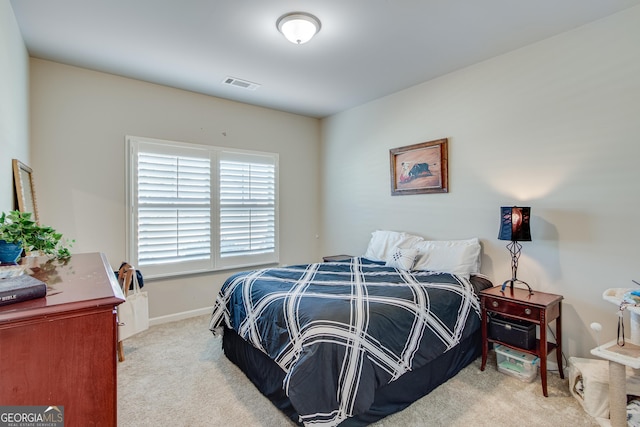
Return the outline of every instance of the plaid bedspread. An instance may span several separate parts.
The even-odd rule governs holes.
[[[270,268],[234,274],[226,281],[217,297],[210,324],[212,331],[224,324],[271,358],[286,372],[283,388],[306,426],[334,426],[353,415],[366,411],[373,401],[375,389],[396,379],[407,371],[419,368],[456,345],[480,327],[480,303],[470,282],[453,274],[398,270],[360,258],[354,258],[349,262],[318,263],[281,268]]]

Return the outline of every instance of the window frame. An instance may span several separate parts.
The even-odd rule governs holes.
[[[126,215],[126,257],[132,264],[144,269],[146,279],[212,272],[237,268],[244,268],[279,263],[279,155],[275,153],[213,146],[127,135],[125,139],[125,155],[126,175],[125,179]],[[138,266],[138,203],[137,199],[138,191],[137,154],[141,149],[153,153],[171,153],[182,156],[189,156],[189,152],[208,153],[210,162],[211,203],[210,212],[210,258],[204,262],[193,262],[157,264]],[[221,257],[220,250],[220,159],[229,156],[240,158],[246,158],[249,163],[253,159],[264,159],[266,164],[274,164],[274,251],[267,253]]]

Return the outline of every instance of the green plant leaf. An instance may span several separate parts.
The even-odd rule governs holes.
[[[27,212],[11,211],[8,213],[3,212],[0,216],[0,239],[10,243],[20,243],[26,252],[38,251],[45,255],[59,259],[65,259],[71,256],[70,248],[73,241],[69,242],[63,239],[63,235],[49,226],[41,226],[31,219],[32,214]]]

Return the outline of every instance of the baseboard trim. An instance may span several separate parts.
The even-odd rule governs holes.
[[[212,313],[213,309],[213,306],[203,308],[162,316],[151,318],[149,320],[149,325],[152,326],[182,320],[189,318]]]

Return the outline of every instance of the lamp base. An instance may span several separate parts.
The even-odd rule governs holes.
[[[527,283],[516,278],[512,278],[504,282],[502,285],[501,291],[504,292],[508,283],[510,287],[512,291],[514,287],[514,283],[519,283],[524,284],[527,288],[529,292],[529,295],[533,295],[533,293],[532,289]]]

